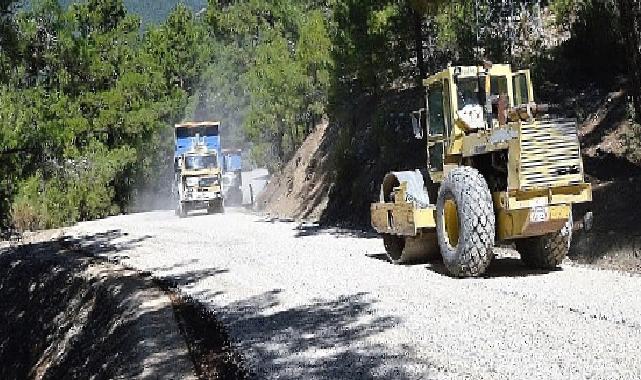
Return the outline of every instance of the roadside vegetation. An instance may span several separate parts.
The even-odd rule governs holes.
[[[0,0],[0,225],[26,229],[49,228],[126,211],[139,191],[166,192],[171,186],[172,124],[187,119],[221,119],[227,144],[248,149],[254,162],[274,170],[281,169],[307,136],[324,118],[340,127],[336,144],[344,148],[333,161],[336,183],[348,188],[358,164],[358,140],[365,130],[372,129],[382,156],[400,159],[392,147],[396,135],[387,127],[408,121],[390,121],[390,115],[408,111],[386,107],[387,99],[401,97],[403,90],[420,86],[420,78],[447,64],[471,64],[484,59],[533,67],[539,97],[566,104],[581,118],[587,118],[594,108],[588,96],[624,88],[630,124],[626,154],[638,162],[641,72],[639,44],[641,12],[638,3],[627,0],[589,0],[511,1],[509,8],[500,1],[342,0],[266,0],[210,1],[203,10],[178,4],[163,22],[148,8],[142,16],[129,12],[123,0],[89,0],[75,3],[50,0],[32,1],[28,8],[20,1]],[[204,2],[193,1],[186,4],[199,7]]]

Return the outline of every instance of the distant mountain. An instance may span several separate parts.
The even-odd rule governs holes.
[[[175,6],[179,3],[183,3],[192,9],[197,12],[206,7],[207,5],[207,0],[123,0],[129,12],[136,13],[141,17],[144,24],[151,23],[159,23],[164,21]],[[74,2],[79,2],[79,0],[59,0],[60,4],[65,7]]]

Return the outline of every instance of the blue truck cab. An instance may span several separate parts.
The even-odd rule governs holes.
[[[223,149],[224,171],[227,172],[236,172],[242,170],[242,151],[239,149]]]

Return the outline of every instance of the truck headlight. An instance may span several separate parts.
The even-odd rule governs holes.
[[[197,177],[187,177],[185,180],[186,185],[190,187],[198,186],[199,182],[199,178]]]

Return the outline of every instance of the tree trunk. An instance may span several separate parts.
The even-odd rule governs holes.
[[[423,18],[417,11],[413,11],[414,20],[415,24],[414,26],[415,30],[415,51],[417,58],[417,63],[420,79],[419,87],[422,87],[423,79],[427,78],[427,75],[423,53]]]
[[[629,88],[633,103],[635,114],[635,121],[641,122],[641,53],[639,49],[639,37],[637,25],[639,15],[639,11],[635,1],[629,0],[617,0],[619,8],[620,16],[620,25],[627,51],[628,61],[628,71],[630,83]]]

